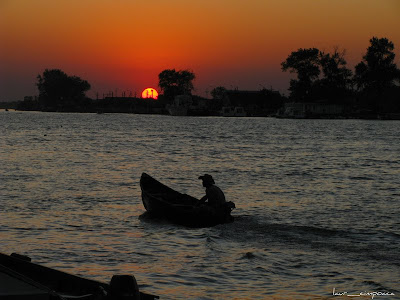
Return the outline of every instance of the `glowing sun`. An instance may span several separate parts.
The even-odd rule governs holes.
[[[158,92],[153,88],[145,88],[147,89],[143,90],[142,94],[142,98],[149,98],[158,99]]]

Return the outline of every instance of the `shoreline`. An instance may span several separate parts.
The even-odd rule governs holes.
[[[247,116],[243,117],[239,116],[235,116],[225,117],[226,116],[212,114],[208,115],[198,115],[176,116],[171,115],[168,113],[146,112],[139,112],[117,111],[106,111],[102,112],[90,111],[55,111],[33,110],[24,110],[12,108],[0,108],[0,112],[26,112],[49,113],[64,113],[68,114],[72,113],[85,114],[126,114],[149,115],[161,115],[175,117],[189,117],[193,118],[210,117],[233,118],[271,118],[282,119],[305,120],[366,120],[389,121],[400,121],[400,114],[396,113],[378,114],[375,116],[356,115],[344,116],[318,116],[296,117],[274,115],[260,116]]]

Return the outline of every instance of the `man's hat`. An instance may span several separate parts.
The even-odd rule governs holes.
[[[202,179],[205,182],[209,182],[213,184],[215,184],[215,183],[212,176],[208,174],[206,174],[204,175],[199,177],[198,179]]]

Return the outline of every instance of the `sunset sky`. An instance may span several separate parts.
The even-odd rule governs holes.
[[[70,75],[76,75],[88,81],[93,86],[88,96],[95,98],[97,93],[101,96],[109,91],[117,91],[118,95],[125,91],[131,91],[139,96],[145,87],[157,87],[159,72],[168,68],[192,70],[197,75],[194,93],[206,97],[215,86],[253,90],[272,87],[286,93],[291,74],[281,72],[281,64],[291,52],[301,48],[315,47],[329,52],[336,46],[347,51],[346,58],[351,69],[362,59],[371,37],[386,37],[395,43],[396,63],[400,68],[400,0],[163,0],[0,0],[0,101],[11,100],[22,100],[24,96],[38,94],[35,84],[37,75],[47,69],[58,68]]]

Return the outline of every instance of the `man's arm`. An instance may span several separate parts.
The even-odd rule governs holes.
[[[199,201],[199,203],[205,203],[205,202],[207,199],[208,198],[207,195],[203,196]]]

